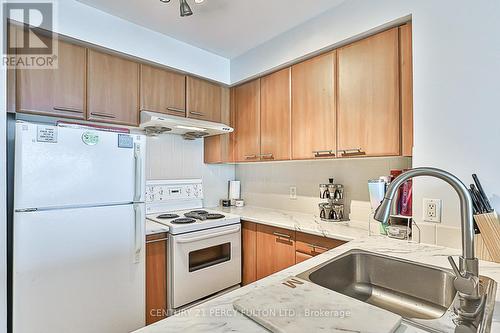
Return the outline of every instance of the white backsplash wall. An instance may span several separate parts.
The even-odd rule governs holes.
[[[242,196],[248,205],[305,212],[306,213],[318,213],[317,205],[320,201],[318,195],[320,183],[328,183],[328,179],[333,177],[336,183],[340,183],[345,186],[346,210],[349,207],[351,200],[362,201],[369,201],[367,183],[369,179],[377,178],[382,175],[389,175],[391,169],[403,169],[411,167],[411,159],[402,157],[393,157],[389,158],[373,158],[334,160],[300,161],[240,164],[236,166],[236,179],[241,181]],[[297,199],[293,200],[289,198],[290,186],[297,186]]]
[[[208,165],[203,163],[203,139],[191,141],[185,140],[179,135],[166,135],[155,137],[149,137],[147,141],[147,157],[146,166],[147,172],[146,176],[148,180],[163,179],[187,179],[202,178],[204,189],[204,207],[214,207],[218,205],[220,199],[227,198],[228,186],[228,181],[234,179],[235,175],[234,165]]]

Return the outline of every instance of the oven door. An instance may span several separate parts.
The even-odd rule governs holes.
[[[241,282],[241,225],[233,225],[172,236],[171,239],[170,266],[172,270],[169,297],[171,302],[170,307],[175,309],[238,284]]]

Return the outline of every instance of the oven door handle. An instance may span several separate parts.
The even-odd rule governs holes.
[[[214,233],[210,233],[202,236],[188,238],[184,238],[176,239],[175,242],[178,243],[182,244],[195,242],[213,238],[216,237],[227,235],[239,232],[241,228],[239,225],[237,227],[229,230]]]

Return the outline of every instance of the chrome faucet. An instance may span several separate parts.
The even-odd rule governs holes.
[[[469,192],[465,185],[455,176],[446,171],[434,168],[414,168],[400,175],[391,183],[381,204],[375,213],[374,218],[378,221],[386,224],[389,218],[391,211],[393,199],[399,188],[404,182],[411,178],[422,176],[426,176],[435,177],[443,180],[452,186],[458,194],[460,200],[461,214],[462,248],[462,255],[459,259],[459,268],[451,256],[448,259],[451,265],[455,275],[454,285],[459,295],[458,301],[455,305],[455,310],[461,319],[468,320],[473,320],[480,314],[484,304],[484,298],[480,294],[479,285],[478,260],[475,256],[474,243],[474,232],[473,209],[472,200]]]

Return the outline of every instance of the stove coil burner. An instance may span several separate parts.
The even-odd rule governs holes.
[[[162,214],[156,217],[159,219],[172,219],[179,218],[179,215],[175,214]]]
[[[200,210],[196,210],[183,214],[186,216],[184,217],[192,218],[204,221],[205,220],[211,220],[224,218],[225,216],[221,214],[215,214],[206,212],[208,211]]]
[[[217,219],[221,219],[225,217],[225,216],[221,214],[211,213],[213,214],[208,214],[207,213],[206,218],[210,220]]]
[[[192,218],[179,218],[174,220],[170,223],[179,224],[188,224],[196,222],[196,220]]]

